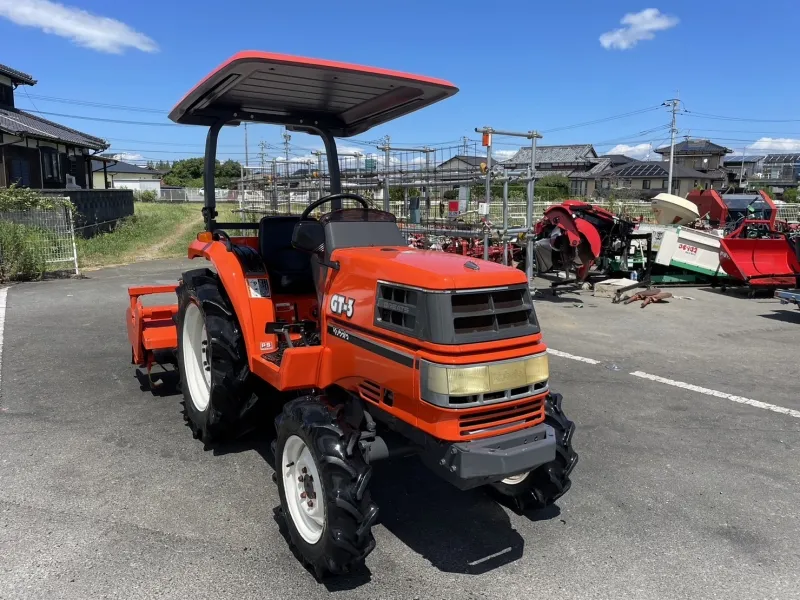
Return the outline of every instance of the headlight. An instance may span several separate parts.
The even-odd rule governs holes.
[[[421,361],[421,386],[423,399],[439,405],[448,405],[447,397],[452,396],[466,396],[484,394],[522,388],[546,381],[549,377],[549,364],[547,354],[541,353],[527,358],[477,365],[463,366],[444,366],[425,361]]]

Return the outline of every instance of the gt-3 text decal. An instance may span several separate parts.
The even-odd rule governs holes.
[[[349,319],[353,317],[354,313],[354,304],[355,300],[338,294],[331,295],[330,304],[330,309],[332,313],[339,315],[344,315]]]

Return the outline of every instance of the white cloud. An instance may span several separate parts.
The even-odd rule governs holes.
[[[125,152],[121,153],[118,153],[111,156],[114,160],[131,162],[129,161],[138,161],[143,160],[143,155],[136,153]]]
[[[150,38],[118,20],[93,14],[78,8],[44,0],[0,0],[0,17],[4,17],[18,25],[37,28],[47,33],[66,38],[78,45],[98,51],[115,54],[122,54],[126,48],[132,48],[147,52],[158,52],[158,45]]]
[[[787,153],[800,152],[800,139],[763,137],[747,148],[751,151],[755,151],[767,153]]]
[[[626,26],[602,34],[598,40],[605,49],[615,49],[624,50],[632,48],[640,41],[653,39],[656,32],[672,28],[679,23],[679,18],[663,14],[657,8],[648,8],[636,13],[626,13],[620,23]]]
[[[652,152],[653,148],[650,143],[643,143],[635,145],[618,144],[608,151],[608,154],[622,154],[631,158],[642,159],[647,159]]]

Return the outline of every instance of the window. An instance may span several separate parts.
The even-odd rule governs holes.
[[[694,179],[696,180],[693,180],[693,188],[697,188],[698,186],[698,180]]]
[[[59,153],[55,149],[51,148],[41,148],[42,169],[43,179],[46,181],[59,181],[62,179],[61,174]]]
[[[664,179],[662,180],[661,189],[668,189],[668,179]]]
[[[30,164],[26,158],[12,158],[10,161],[10,182],[26,187],[31,185],[30,170]]]
[[[13,89],[11,86],[0,84],[0,106],[14,107],[14,100]]]
[[[630,179],[623,179],[623,187],[625,187],[630,188],[632,184],[632,180]]]
[[[643,179],[645,180],[642,180],[642,189],[647,190],[649,190],[651,187],[651,181],[647,179]]]

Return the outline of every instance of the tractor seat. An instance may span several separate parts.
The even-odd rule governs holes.
[[[273,294],[315,294],[315,285],[311,267],[309,254],[296,249],[292,245],[292,237],[295,224],[300,220],[298,216],[264,216],[259,223],[259,249],[269,276]]]

